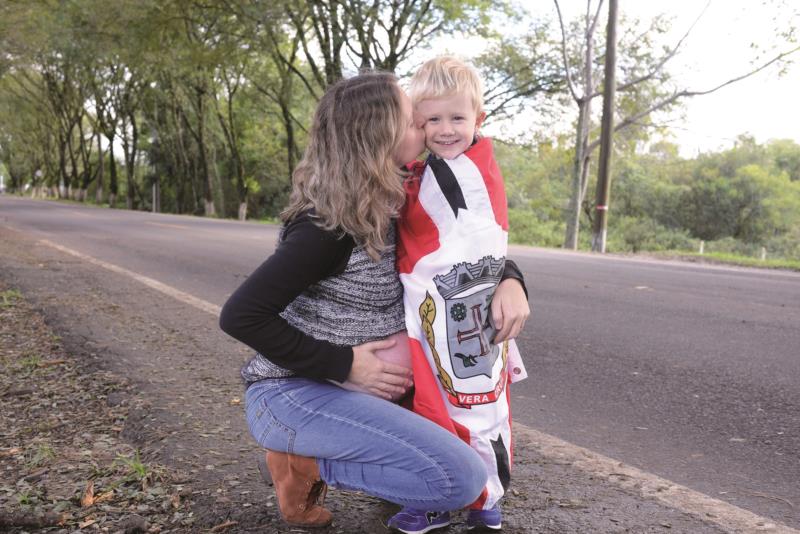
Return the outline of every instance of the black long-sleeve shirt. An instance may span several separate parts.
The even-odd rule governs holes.
[[[352,347],[339,345],[312,336],[289,323],[281,314],[289,305],[309,288],[322,281],[343,274],[350,264],[355,245],[351,237],[324,230],[317,226],[308,214],[290,221],[283,232],[276,251],[250,275],[230,297],[223,307],[220,318],[220,326],[225,332],[259,352],[272,362],[301,376],[322,379],[346,380],[351,368],[353,355]],[[507,261],[503,278],[516,278],[524,285],[523,276],[513,261]],[[390,267],[395,278],[392,247]]]

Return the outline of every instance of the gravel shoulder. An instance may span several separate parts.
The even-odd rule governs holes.
[[[247,432],[241,406],[242,389],[237,370],[251,351],[221,334],[214,318],[114,274],[58,253],[17,232],[0,226],[0,291],[10,294],[10,305],[0,308],[0,355],[4,369],[0,392],[3,407],[0,436],[0,510],[5,516],[17,511],[68,514],[63,525],[50,528],[70,533],[91,518],[82,530],[172,532],[290,532],[277,513],[273,489],[262,480],[255,465],[262,453]],[[723,532],[718,528],[601,479],[594,479],[563,461],[543,456],[534,445],[517,435],[512,489],[504,503],[504,533]],[[398,508],[394,505],[361,494],[331,490],[326,502],[335,515],[333,526],[316,532],[385,533],[385,522]],[[83,508],[80,501],[90,480],[94,482],[95,503]],[[465,532],[464,516],[456,513],[454,525],[444,532]],[[132,476],[132,465],[143,465],[147,478]],[[30,359],[32,349],[40,359]]]
[[[13,532],[51,529],[64,532],[90,528],[108,531],[165,533],[185,530],[195,522],[190,508],[191,492],[182,482],[186,476],[142,457],[139,450],[121,436],[129,412],[143,409],[143,400],[134,394],[129,381],[113,373],[97,369],[72,355],[19,291],[0,282],[0,397],[3,407],[0,417],[0,470],[3,474],[0,486],[0,528]]]

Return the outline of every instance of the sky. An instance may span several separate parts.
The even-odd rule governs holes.
[[[774,138],[789,138],[800,144],[800,103],[796,100],[800,94],[800,51],[784,75],[779,77],[777,68],[766,69],[750,78],[726,87],[712,94],[685,99],[683,109],[667,117],[670,133],[667,139],[678,144],[683,157],[695,157],[698,153],[730,148],[739,134],[751,134],[759,143]],[[669,62],[669,69],[680,87],[695,90],[708,89],[750,70],[756,52],[750,47],[753,41],[764,47],[777,44],[775,27],[793,22],[800,27],[800,3],[795,0],[775,1],[753,0],[711,0],[681,48],[681,52]],[[695,0],[673,0],[666,2],[647,0],[619,0],[620,16],[638,18],[645,23],[662,12],[672,19],[672,30],[664,44],[676,43],[703,11],[706,2]],[[475,41],[471,47],[444,39],[431,50],[434,54],[454,49],[467,56],[479,53],[482,43]],[[551,0],[521,2],[536,16],[555,17],[555,7]],[[567,19],[582,13],[586,5],[585,0],[560,0],[561,9]],[[563,125],[566,129],[575,116],[564,117]],[[517,123],[532,123],[519,117]],[[780,50],[786,50],[789,46],[784,43]],[[607,13],[607,2],[602,9]]]

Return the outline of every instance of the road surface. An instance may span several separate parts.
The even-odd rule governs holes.
[[[633,259],[511,246],[510,255],[525,273],[534,313],[519,341],[530,378],[512,388],[515,421],[795,528],[800,526],[800,273]],[[274,248],[279,228],[269,225],[102,209],[0,196],[0,224],[145,276],[218,306]]]

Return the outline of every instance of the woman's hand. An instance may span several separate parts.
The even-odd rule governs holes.
[[[517,279],[510,278],[500,282],[495,292],[491,305],[492,319],[497,330],[492,342],[496,344],[517,337],[521,332],[530,313],[529,304],[521,283]]]
[[[385,362],[381,360],[375,355],[375,351],[389,348],[395,345],[396,341],[391,339],[369,342],[353,347],[353,362],[347,380],[374,395],[389,400],[399,397],[412,385],[412,373],[410,369]]]

